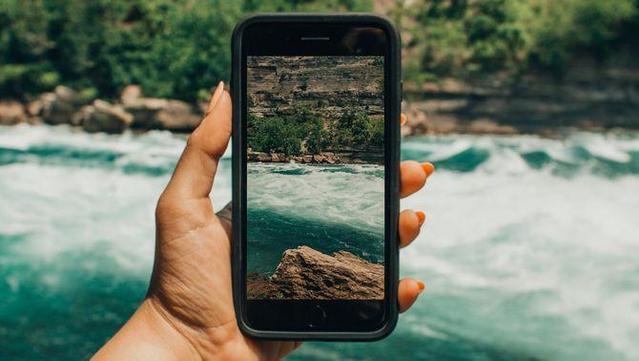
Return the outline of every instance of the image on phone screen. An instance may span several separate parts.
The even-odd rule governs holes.
[[[247,217],[247,299],[252,300],[380,300],[384,299],[384,79],[384,56],[354,56],[248,56],[246,69],[248,114],[247,121],[247,181],[246,185]]]

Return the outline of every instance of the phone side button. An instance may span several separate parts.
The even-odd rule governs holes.
[[[311,306],[307,312],[307,324],[309,328],[314,328],[321,327],[325,322],[327,316],[325,310],[321,306],[316,304],[316,305]]]

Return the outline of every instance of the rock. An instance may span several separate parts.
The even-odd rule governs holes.
[[[121,106],[111,104],[105,101],[99,100],[95,100],[93,104],[82,108],[79,121],[85,131],[90,132],[122,133],[133,121],[133,116],[125,111]]]
[[[73,116],[84,103],[83,101],[76,92],[69,88],[64,86],[57,86],[53,93],[43,93],[34,104],[30,105],[30,113],[33,112],[33,115],[41,115],[44,122],[51,124],[65,124],[72,123]]]
[[[84,106],[78,111],[72,115],[70,123],[75,126],[82,126],[84,122],[95,110],[93,106],[91,105],[87,105],[85,106]]]
[[[258,152],[257,155],[257,160],[261,162],[271,162],[272,160],[272,159],[271,155],[266,153],[260,152]]]
[[[23,122],[27,120],[26,112],[22,104],[16,101],[8,100],[0,101],[0,125],[14,125]]]
[[[120,98],[121,103],[125,105],[134,103],[142,97],[142,88],[138,85],[128,85],[123,89],[121,93]]]
[[[285,154],[281,153],[271,153],[271,161],[274,162],[287,162],[288,160]]]
[[[159,124],[156,118],[156,115],[159,111],[167,106],[169,100],[156,98],[141,98],[124,105],[124,109],[129,113],[133,114],[134,118],[132,128],[147,130],[157,128]]]
[[[247,157],[248,161],[271,162],[272,160],[272,156],[273,155],[262,152],[258,152],[248,151],[247,153]]]
[[[324,120],[338,120],[345,110],[363,111],[373,117],[383,117],[383,90],[380,86],[383,81],[383,72],[378,71],[379,65],[373,57],[363,57],[345,62],[341,59],[330,57],[254,57],[248,60],[247,80],[252,84],[247,95],[247,100],[253,114],[260,117],[296,115],[297,108],[302,107],[318,110]]]
[[[313,161],[313,156],[311,155],[306,155],[302,156],[302,159],[303,163],[312,163]]]
[[[475,120],[469,124],[467,131],[473,134],[495,134],[508,135],[517,134],[518,132],[514,127],[507,125],[500,125],[494,121],[488,120]]]
[[[44,102],[42,98],[43,98],[44,94],[43,95],[36,99],[27,103],[26,107],[27,113],[31,116],[38,116],[41,114],[44,107]]]
[[[313,155],[313,161],[316,163],[322,163],[326,162],[326,157],[322,154],[315,154],[317,155]]]
[[[72,89],[65,86],[59,85],[54,89],[54,93],[58,101],[77,105],[82,103],[81,99],[78,94]]]
[[[191,131],[198,125],[201,120],[201,115],[195,112],[192,106],[182,101],[154,98],[139,98],[137,99],[130,99],[124,105],[125,110],[134,116],[132,127],[138,129],[165,129],[175,131]]]
[[[306,246],[301,246],[294,249],[289,249],[285,251],[278,266],[271,277],[267,277],[254,274],[249,275],[248,282],[249,298],[255,299],[274,298],[309,299],[382,299],[384,295],[384,266],[366,261],[349,252],[341,251],[328,255]]]
[[[26,123],[32,125],[41,125],[44,123],[41,117],[37,116],[31,116],[27,118]]]
[[[46,123],[55,125],[60,124],[65,124],[70,123],[73,115],[77,109],[76,105],[68,102],[61,101],[57,99],[57,98],[50,102],[46,102],[43,107],[42,114],[43,119]]]
[[[338,162],[339,160],[335,155],[334,153],[330,152],[324,152],[323,154],[326,159],[326,162],[330,164],[334,164]]]
[[[202,115],[194,113],[192,106],[184,102],[176,100],[168,100],[168,106],[158,112],[156,115],[157,120],[161,126],[161,128],[173,131],[191,131],[197,127],[202,119]]]

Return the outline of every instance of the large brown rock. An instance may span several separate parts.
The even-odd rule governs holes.
[[[293,299],[382,299],[384,295],[384,266],[366,261],[349,252],[341,251],[328,255],[306,246],[301,246],[294,249],[290,249],[285,251],[274,273],[269,278],[256,274],[249,274],[247,287],[249,298],[256,299],[288,298]]]
[[[125,111],[120,105],[113,105],[105,101],[99,100],[95,100],[92,105],[83,107],[79,114],[74,120],[88,132],[104,132],[113,134],[122,132],[129,127],[133,120],[133,116]]]
[[[7,100],[9,101],[0,101],[0,125],[14,125],[23,122],[27,119],[26,115],[25,110],[22,104],[16,101]]]
[[[148,130],[149,129],[165,129],[175,131],[192,131],[199,123],[202,117],[191,105],[183,101],[155,98],[141,98],[129,97],[124,104],[124,109],[128,112],[132,114],[134,119],[132,124],[132,128]]]
[[[44,93],[34,102],[28,106],[30,113],[35,116],[39,115],[47,124],[68,124],[72,123],[73,114],[81,108],[83,104],[86,104],[76,92],[69,88],[64,86],[57,86],[53,93]]]
[[[274,162],[287,162],[288,160],[286,155],[282,153],[271,153],[271,161]]]
[[[323,154],[325,158],[327,163],[332,164],[339,162],[339,158],[337,158],[333,152],[324,152]]]
[[[249,161],[258,162],[276,162],[279,160],[272,160],[275,158],[279,159],[277,154],[271,154],[263,152],[255,152],[251,150],[250,149],[247,153],[247,158]]]
[[[121,103],[125,105],[128,104],[132,104],[139,100],[142,96],[142,90],[140,86],[136,85],[128,85],[123,89],[121,93],[120,98]]]

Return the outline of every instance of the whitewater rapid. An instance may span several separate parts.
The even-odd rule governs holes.
[[[428,290],[408,314],[402,315],[396,332],[386,340],[371,344],[305,344],[291,360],[394,359],[491,360],[634,360],[639,358],[639,277],[639,133],[572,133],[557,139],[528,136],[448,136],[405,139],[402,145],[402,158],[434,161],[438,169],[423,191],[402,201],[402,207],[426,211],[426,224],[418,239],[401,253],[402,275],[425,279]],[[153,259],[154,220],[153,215],[156,199],[165,185],[184,144],[185,137],[164,132],[112,136],[79,132],[65,127],[19,126],[0,129],[0,359],[40,358],[67,359],[85,358],[110,336],[132,312],[144,294]],[[213,203],[218,209],[230,200],[230,153],[224,156],[214,186]],[[362,215],[361,227],[366,228],[368,215],[377,210],[349,209]],[[318,172],[312,177],[335,177],[335,173]]]
[[[269,274],[275,270],[285,250],[305,245],[327,254],[342,251],[348,251],[371,262],[382,263],[384,258],[384,167],[380,165],[356,165],[352,164],[330,165],[314,165],[270,163],[248,163],[247,168],[247,230],[248,244],[247,259],[248,271]]]

